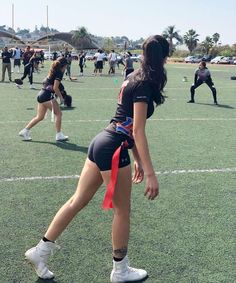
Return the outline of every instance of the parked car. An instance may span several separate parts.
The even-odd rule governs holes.
[[[139,56],[136,54],[132,54],[132,56],[130,57],[134,62],[138,62],[139,60]]]
[[[184,59],[185,63],[200,63],[202,59],[202,56],[198,55],[193,55],[195,56],[189,56]]]
[[[207,54],[202,57],[202,61],[209,62],[211,61],[212,57],[212,55],[208,54]]]
[[[90,52],[86,53],[85,58],[87,60],[94,60],[94,57],[95,53],[88,53]]]
[[[53,58],[53,54],[51,53],[48,52],[50,51],[45,51],[44,54],[44,59],[47,60],[52,60]]]
[[[233,57],[223,57],[219,62],[219,64],[233,64],[234,60]]]
[[[72,51],[71,54],[73,60],[78,60],[79,58],[78,54],[76,52]]]
[[[188,56],[184,59],[185,63],[193,63],[194,56]]]
[[[198,56],[194,56],[193,63],[200,63],[201,62],[203,57],[200,55],[196,55]]]
[[[213,64],[219,64],[220,60],[225,56],[217,56],[211,60],[210,63]]]
[[[235,64],[236,66],[236,58],[233,62],[233,64]]]

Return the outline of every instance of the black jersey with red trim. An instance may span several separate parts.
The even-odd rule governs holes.
[[[26,65],[30,63],[30,60],[33,55],[34,54],[32,50],[28,51],[25,51],[22,56],[23,58],[23,65]]]
[[[154,103],[153,99],[154,91],[152,87],[148,81],[137,82],[133,82],[128,80],[125,80],[122,85],[119,93],[118,104],[115,116],[111,119],[111,123],[115,126],[114,130],[119,133],[122,133],[132,137],[133,119],[133,104],[137,102],[144,102],[148,104],[147,115],[147,119],[153,114],[154,110]]]
[[[61,82],[63,77],[63,71],[62,73],[59,69],[58,71],[54,72],[52,76],[50,78],[48,77],[44,79],[43,84],[43,90],[49,90],[49,91],[54,93],[53,87],[54,83],[55,80],[59,80],[57,81]]]

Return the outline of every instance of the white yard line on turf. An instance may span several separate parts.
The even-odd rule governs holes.
[[[195,118],[152,118],[147,121],[236,121],[236,117],[234,118],[206,118],[202,117],[198,118],[199,117]],[[63,120],[63,123],[83,123],[100,122],[108,122],[111,120],[107,119],[85,119],[81,119],[79,120]],[[17,120],[19,121],[0,121],[0,124],[25,123],[29,121],[21,121]]]
[[[211,173],[229,173],[236,172],[236,167],[231,167],[233,168],[225,168],[205,169],[190,169],[176,170],[172,170],[160,171],[154,172],[158,175],[178,175],[182,174]],[[77,175],[70,175],[66,176],[42,176],[22,177],[16,177],[4,178],[0,178],[0,182],[8,182],[27,181],[48,180],[70,179],[77,179],[81,176]]]

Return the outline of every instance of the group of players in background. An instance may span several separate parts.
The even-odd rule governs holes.
[[[2,51],[2,78],[1,82],[5,82],[5,73],[8,72],[8,76],[10,83],[12,80],[12,73],[16,70],[20,74],[21,60],[24,67],[23,75],[21,78],[22,82],[28,75],[30,85],[30,89],[35,89],[33,82],[33,72],[39,72],[39,63],[43,68],[44,60],[44,51],[31,49],[29,45],[23,50],[17,47],[10,49],[6,46]],[[123,65],[124,67],[123,71],[125,79],[134,70],[132,56],[132,55],[129,51],[124,54],[124,56],[117,56],[117,53],[112,49],[107,57],[102,49],[99,49],[94,55],[94,68],[93,75],[97,74],[101,75],[106,61],[108,61],[109,67],[108,74],[115,74],[116,66]],[[212,92],[214,104],[218,105],[217,98],[217,92],[211,77],[210,71],[206,66],[206,61],[201,61],[194,75],[194,82],[191,87],[190,90],[191,97],[188,103],[195,103],[195,89],[204,83],[206,83]],[[52,60],[54,61],[61,56],[65,57],[68,63],[65,73],[72,81],[71,71],[71,67],[73,56],[67,45],[63,51],[57,52],[56,51],[52,52]],[[84,67],[86,67],[86,52],[81,51],[76,59],[78,59],[80,71],[79,75],[84,76]],[[11,59],[13,59],[13,69],[12,66]],[[19,88],[22,86],[18,85],[16,86]]]

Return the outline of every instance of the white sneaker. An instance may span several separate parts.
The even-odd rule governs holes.
[[[18,89],[21,89],[21,86],[19,84],[15,84]]]
[[[60,132],[56,134],[56,141],[64,141],[68,140],[69,137],[64,135],[62,132]]]
[[[30,131],[27,129],[26,128],[22,129],[19,133],[19,136],[23,137],[23,140],[28,141],[32,140],[31,136],[30,135]]]
[[[38,245],[26,251],[25,254],[26,259],[32,264],[38,276],[39,277],[43,279],[50,279],[54,278],[54,274],[48,269],[47,264],[48,257],[53,254],[56,249],[60,249],[60,246],[59,246],[52,242],[44,242],[42,239],[38,244]]]
[[[126,256],[122,261],[118,262],[117,262],[113,260],[113,269],[110,276],[110,281],[113,283],[119,283],[130,282],[139,281],[144,279],[148,276],[146,271],[142,269],[138,269],[134,268],[128,266],[128,257]]]
[[[30,84],[30,89],[36,89],[34,85],[32,84]]]

